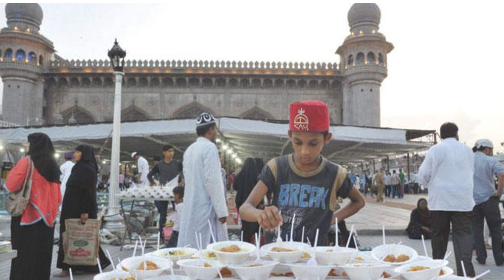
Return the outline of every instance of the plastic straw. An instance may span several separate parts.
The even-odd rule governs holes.
[[[315,250],[317,247],[319,234],[319,230],[317,227],[315,241],[314,246]]]
[[[354,232],[354,225],[352,225],[351,230],[349,236],[350,237],[351,237],[353,232]],[[347,249],[349,247],[350,241],[352,239],[349,238],[347,242],[346,247]]]
[[[452,253],[452,251],[447,252],[449,251],[447,251],[445,254],[444,258],[442,259],[447,260],[448,258]]]
[[[292,243],[293,241],[293,234],[295,222],[296,214],[294,213],[291,225],[290,240]]]
[[[223,280],[223,278],[219,268],[216,267],[216,269],[221,280]]]
[[[486,275],[492,271],[490,270],[488,270],[476,276],[474,279],[478,279]]]
[[[360,252],[358,245],[355,235],[351,238],[353,238],[355,246],[358,252],[359,250]]]
[[[159,252],[160,248],[160,232],[158,232],[157,241],[157,249]]]
[[[385,228],[384,224],[383,226],[382,224],[382,231],[383,245],[386,245],[385,229]]]
[[[466,270],[464,265],[463,260],[461,260],[461,264],[463,272],[464,277],[467,277]]]
[[[259,227],[258,238],[259,242],[259,246],[260,246],[261,240],[261,229],[262,231],[261,227]]]
[[[303,225],[302,230],[302,235],[301,242],[304,243],[304,238],[305,228]]]
[[[208,222],[209,228],[213,242],[217,242],[217,240],[216,240],[212,229],[210,220],[208,218]]]
[[[101,275],[101,273],[103,273],[101,266],[101,264],[99,258],[97,258],[98,267]]]
[[[138,244],[138,240],[136,240],[134,249],[132,257],[133,255],[133,258],[136,254]]]
[[[73,280],[73,275],[72,270],[70,267],[69,270],[70,280]]]
[[[338,245],[339,243],[338,244],[339,238],[339,232],[338,234],[339,230],[338,223],[338,218],[336,218],[335,227],[335,247],[336,247],[340,246]]]
[[[422,239],[423,247],[425,254],[426,257],[429,257],[428,254],[426,247],[424,236],[422,233],[421,237]]]
[[[111,263],[113,270],[115,270],[115,266],[113,260],[113,259],[108,249],[106,251],[111,262]]]
[[[241,232],[241,242],[243,242],[243,229]]]

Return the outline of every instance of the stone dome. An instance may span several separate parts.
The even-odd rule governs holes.
[[[354,3],[348,13],[348,20],[350,27],[360,23],[373,23],[379,25],[381,17],[381,12],[377,4],[373,3]]]
[[[6,16],[8,21],[27,21],[35,25],[40,26],[42,22],[43,17],[43,13],[42,9],[39,4],[35,3],[9,3],[5,5],[5,10]]]

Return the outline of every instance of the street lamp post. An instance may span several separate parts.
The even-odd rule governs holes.
[[[108,53],[114,72],[113,73],[115,77],[115,86],[114,105],[113,126],[112,143],[110,180],[109,195],[109,207],[107,215],[105,218],[105,227],[114,233],[120,233],[125,229],[121,218],[119,214],[119,207],[116,198],[116,192],[119,188],[119,169],[120,153],[121,121],[121,101],[122,79],[124,74],[123,70],[124,66],[124,59],[126,55],[126,51],[122,50],[116,39],[112,48]]]

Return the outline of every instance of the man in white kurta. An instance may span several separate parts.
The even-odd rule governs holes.
[[[197,248],[196,237],[195,233],[201,233],[202,237],[202,247],[205,248],[211,241],[211,235],[208,222],[209,220],[212,227],[212,231],[218,241],[223,241],[228,240],[226,220],[228,213],[227,205],[223,192],[223,183],[221,173],[221,166],[218,151],[214,142],[218,134],[218,130],[214,118],[210,114],[204,113],[198,117],[197,127],[212,127],[203,135],[199,135],[198,139],[185,151],[183,159],[183,172],[185,180],[184,209],[181,219],[178,243],[178,247],[183,247],[188,245],[193,248]]]
[[[136,160],[137,160],[137,167],[138,171],[137,178],[138,178],[137,185],[139,187],[150,186],[150,183],[148,179],[149,167],[148,161],[143,157],[141,156],[136,152],[135,152],[133,153],[132,154],[132,158]]]
[[[64,197],[65,192],[66,188],[66,184],[73,168],[74,164],[72,161],[73,157],[73,153],[66,153],[64,156],[66,161],[60,167],[61,174],[60,178],[61,184],[61,188],[60,186],[62,197]]]

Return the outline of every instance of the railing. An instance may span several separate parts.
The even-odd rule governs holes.
[[[125,63],[125,68],[154,68],[177,69],[183,68],[210,69],[222,69],[273,70],[338,70],[339,66],[338,63],[290,62],[267,62],[227,61],[205,61],[169,60],[127,60]],[[110,68],[110,62],[106,60],[55,60],[50,63],[50,68]]]
[[[17,127],[22,126],[14,123],[13,123],[5,121],[0,120],[0,127]]]

